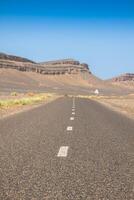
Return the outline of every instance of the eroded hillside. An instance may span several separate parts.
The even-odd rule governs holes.
[[[45,91],[65,93],[83,94],[84,93],[89,94],[93,94],[97,87],[99,90],[100,94],[117,94],[130,93],[127,87],[124,91],[124,89],[120,85],[114,84],[110,81],[105,81],[100,79],[92,74],[87,64],[78,62],[80,61],[71,59],[67,59],[37,63],[34,62],[27,59],[15,56],[9,56],[5,54],[0,54],[0,92],[21,91],[19,92],[32,91],[38,91],[43,92]]]
[[[114,85],[122,87],[130,88],[134,88],[134,73],[126,73],[124,74],[123,74],[119,76],[113,78],[109,80],[108,81]]]
[[[10,56],[5,54],[0,54],[0,68],[9,69],[16,69],[20,71],[34,72],[47,75],[50,74],[50,75],[67,74],[77,74],[81,72],[84,73],[91,73],[89,69],[87,64],[83,63],[82,64],[78,61],[71,59],[58,60],[54,61],[39,63],[35,63],[27,59],[22,58],[14,56]]]

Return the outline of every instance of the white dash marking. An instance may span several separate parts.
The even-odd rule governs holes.
[[[72,126],[68,126],[67,129],[67,131],[72,131],[73,129],[73,127]]]
[[[61,146],[57,155],[57,157],[67,157],[68,149],[70,147],[66,146]]]
[[[72,109],[73,113],[75,110],[73,107]]]
[[[74,120],[74,117],[70,117],[70,120]]]
[[[75,115],[75,112],[72,112],[72,115]]]

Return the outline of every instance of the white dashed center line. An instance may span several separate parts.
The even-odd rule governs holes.
[[[57,157],[67,157],[67,155],[69,147],[67,146],[61,146],[57,155]]]
[[[74,120],[74,117],[70,117],[70,120]]]
[[[57,155],[57,157],[67,157],[69,146],[61,146]],[[72,112],[72,115],[75,115],[75,98],[73,98]],[[72,131],[73,129],[73,127],[71,126],[67,126],[67,130],[66,128],[67,131]],[[70,120],[74,120],[74,117],[70,117]]]
[[[72,131],[73,129],[73,127],[72,126],[68,126],[67,129],[67,131]]]

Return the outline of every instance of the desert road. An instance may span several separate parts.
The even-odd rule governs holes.
[[[103,106],[96,102],[90,100],[75,98],[64,97],[45,105],[33,109],[29,111],[20,113],[0,120],[0,200],[134,200],[134,121]]]

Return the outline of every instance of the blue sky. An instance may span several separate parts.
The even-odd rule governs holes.
[[[93,73],[98,76],[104,79],[126,72],[134,72],[134,1],[130,0],[77,0],[54,0],[11,0],[1,0],[0,5],[0,52],[3,52],[29,58],[37,61],[41,61],[66,58],[73,58],[88,63]]]

